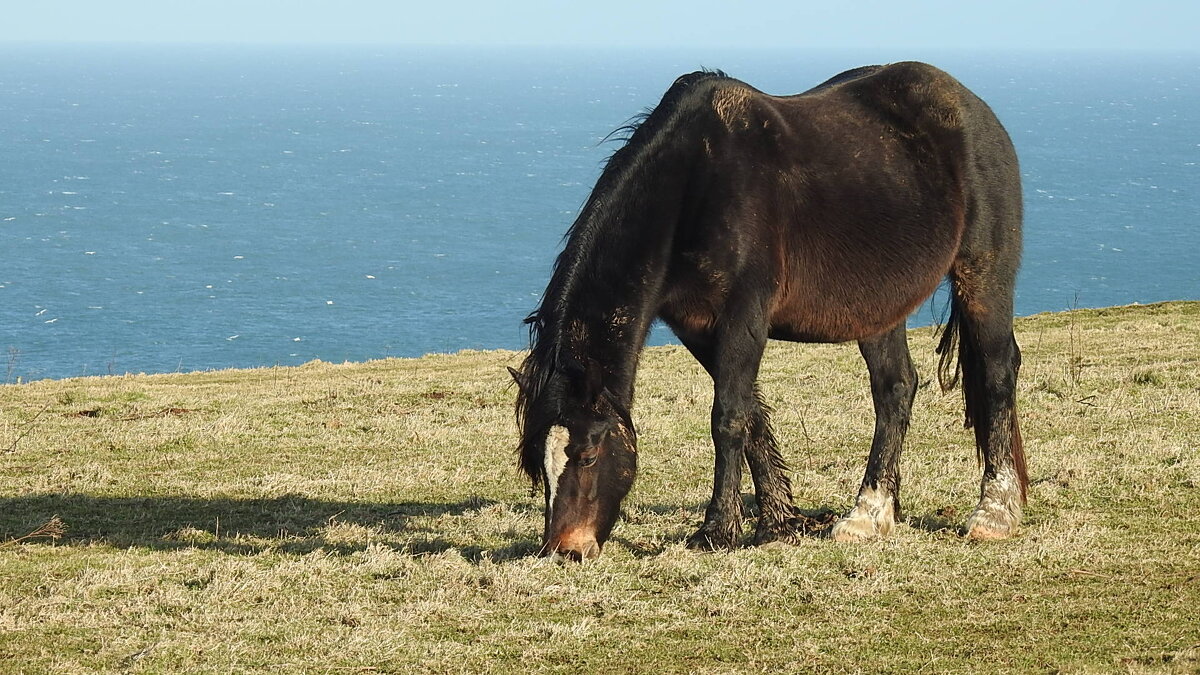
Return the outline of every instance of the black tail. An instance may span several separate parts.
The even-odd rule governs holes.
[[[954,360],[958,346],[961,318],[961,312],[957,298],[952,298],[949,319],[942,329],[941,337],[935,352],[940,356],[938,367],[938,378],[940,386],[943,392],[947,392],[957,385],[962,368],[962,359]],[[967,418],[967,427],[971,425],[971,413],[968,407]]]

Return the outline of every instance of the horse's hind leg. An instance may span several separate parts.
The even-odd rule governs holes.
[[[951,320],[946,330],[959,329],[959,364],[962,374],[967,424],[974,427],[977,447],[983,464],[980,501],[967,522],[967,536],[976,539],[1005,538],[1015,533],[1020,522],[1028,484],[1027,472],[1015,402],[1020,353],[1013,333],[1012,318],[1011,280],[988,273],[992,265],[976,266],[960,261],[952,274],[955,288]]]
[[[903,322],[879,337],[859,341],[860,350],[868,367],[876,419],[875,433],[865,473],[854,508],[835,524],[830,535],[837,541],[851,541],[887,534],[900,513],[899,491],[900,485],[899,461],[904,438],[907,430],[916,389],[916,372],[911,362],[906,335],[906,328]]]

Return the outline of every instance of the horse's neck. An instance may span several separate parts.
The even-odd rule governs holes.
[[[631,403],[637,360],[660,304],[660,291],[667,267],[666,248],[658,238],[670,235],[661,229],[639,232],[640,240],[617,241],[610,235],[598,240],[596,246],[605,250],[588,254],[590,258],[577,272],[576,277],[560,298],[558,339],[562,348],[575,355],[593,361],[601,370],[605,386],[625,404]]]
[[[555,273],[564,275],[555,282],[558,323],[565,348],[599,362],[605,374],[606,387],[619,398],[632,398],[634,376],[639,353],[660,306],[675,230],[683,205],[687,176],[686,167],[691,146],[672,136],[674,143],[646,143],[620,151],[630,155],[615,156],[577,221]]]
[[[652,320],[657,302],[656,293],[644,292],[633,296],[619,297],[603,294],[588,300],[576,301],[566,306],[558,337],[560,348],[579,360],[590,378],[597,377],[602,385],[625,404],[631,403],[637,362]],[[603,304],[591,304],[602,298],[609,301]],[[582,295],[577,297],[586,298],[588,293],[581,288]]]

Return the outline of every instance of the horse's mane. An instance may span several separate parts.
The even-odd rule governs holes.
[[[559,403],[564,394],[562,380],[553,377],[556,373],[571,374],[586,381],[589,374],[585,355],[565,354],[566,299],[584,272],[583,263],[597,253],[596,244],[606,223],[613,219],[604,217],[621,208],[613,194],[626,175],[647,160],[652,151],[664,141],[661,132],[699,83],[728,78],[723,72],[702,70],[678,78],[653,109],[639,114],[604,138],[624,142],[604,163],[601,175],[575,221],[564,236],[565,246],[556,259],[550,281],[539,305],[524,321],[529,327],[530,352],[515,375],[517,382],[516,414],[520,437],[518,448],[518,464],[536,487],[540,485],[544,470],[542,441],[560,414]],[[622,416],[628,417],[628,412],[615,401],[611,401]]]

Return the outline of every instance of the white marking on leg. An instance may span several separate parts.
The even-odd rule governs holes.
[[[892,495],[883,489],[863,487],[860,491],[855,508],[864,511],[885,532],[889,530],[895,518],[894,501]]]
[[[989,480],[985,478],[982,484],[980,502],[967,521],[968,537],[979,539],[991,539],[1008,537],[1015,533],[1022,516],[1022,508],[1019,484],[1015,471],[1010,466],[999,470],[993,479]]]
[[[552,511],[558,484],[568,459],[565,450],[569,442],[569,431],[564,427],[556,425],[551,427],[546,440],[545,449],[544,467],[547,478],[549,494],[549,510]]]
[[[835,524],[831,534],[836,541],[854,541],[889,534],[895,519],[894,501],[891,494],[883,489],[863,486],[860,490],[856,503],[852,510]]]

